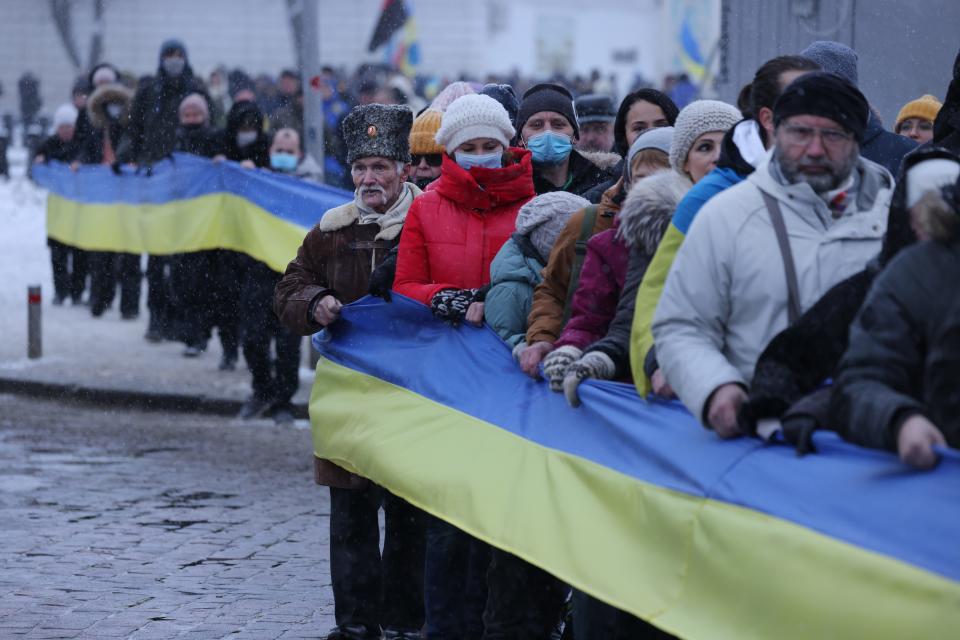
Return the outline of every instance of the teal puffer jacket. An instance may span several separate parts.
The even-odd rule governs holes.
[[[525,236],[514,234],[500,249],[491,264],[491,274],[490,289],[485,298],[484,315],[486,323],[497,332],[499,336],[512,347],[524,341],[534,288],[543,280],[541,275],[544,265],[529,239]]]

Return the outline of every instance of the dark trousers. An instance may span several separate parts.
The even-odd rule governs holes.
[[[71,298],[75,303],[79,303],[86,285],[86,279],[88,271],[87,252],[81,249],[60,242],[48,237],[48,245],[50,249],[55,295],[60,299]]]
[[[92,313],[99,315],[111,305],[114,299],[119,280],[121,293],[120,310],[122,314],[132,315],[138,313],[141,290],[141,281],[140,256],[135,254],[108,252],[89,252],[89,267],[91,282],[90,304]]]
[[[238,357],[241,327],[240,318],[240,301],[242,284],[247,268],[256,262],[239,252],[227,250],[213,250],[205,253],[209,253],[212,283],[211,294],[208,304],[207,318],[210,327],[217,327],[224,355],[234,360]]]
[[[243,354],[252,375],[253,396],[258,399],[272,402],[276,406],[288,405],[298,389],[301,337],[280,324],[272,309],[272,304],[274,289],[281,276],[262,263],[256,262],[247,268],[241,293],[241,307],[243,311]],[[271,358],[271,340],[275,348],[275,358]]]
[[[213,300],[216,251],[199,251],[171,256],[170,277],[175,311],[176,331],[188,346],[204,347],[210,337],[213,325]]]
[[[487,577],[488,595],[483,615],[484,631],[483,640],[548,640],[558,626],[569,589],[565,584],[550,574],[507,552],[493,548]]]
[[[426,536],[426,554],[424,568],[424,592],[426,615],[426,640],[477,640],[483,636],[483,612],[487,598],[486,577],[490,556],[490,547],[442,520],[427,515]]]
[[[362,490],[331,488],[330,541],[331,578],[335,604],[335,618],[337,625],[362,624],[374,629],[418,630],[423,626],[424,514],[408,503],[376,485],[371,484]],[[378,513],[382,506],[385,516],[385,535],[382,556],[380,551]]]
[[[574,590],[572,599],[574,636],[575,640],[676,640],[674,636],[638,618],[604,603],[582,592]]]
[[[147,307],[149,311],[149,328],[159,332],[164,338],[173,339],[180,339],[180,336],[176,335],[174,304],[171,294],[170,267],[171,261],[168,256],[149,255],[146,272],[147,288]]]

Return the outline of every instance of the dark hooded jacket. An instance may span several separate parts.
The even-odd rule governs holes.
[[[250,159],[258,167],[269,167],[269,141],[267,136],[263,131],[264,115],[258,106],[253,101],[244,101],[233,104],[228,114],[226,127],[221,133],[219,143],[221,151],[228,160],[239,162]],[[256,140],[247,146],[241,147],[237,145],[237,134],[243,126],[253,127],[259,134]]]
[[[128,129],[132,99],[132,92],[118,83],[101,85],[90,97],[86,109],[91,126],[91,133],[81,141],[81,147],[77,160],[84,164],[99,164],[104,161],[105,139],[104,132],[108,135],[116,160],[120,160],[128,154],[128,146],[129,140],[126,134]],[[110,104],[120,104],[122,108],[119,117],[113,119],[106,108]]]
[[[125,160],[148,165],[154,163],[167,156],[175,149],[176,131],[179,125],[178,109],[183,98],[192,93],[200,93],[210,103],[203,82],[195,77],[188,60],[180,75],[175,77],[168,75],[160,64],[156,77],[142,79],[133,103],[130,125],[128,134],[130,138],[129,155]],[[186,48],[178,41],[168,41],[161,47],[161,53],[173,48],[180,49],[186,57]]]
[[[898,176],[903,157],[917,147],[917,143],[909,138],[885,130],[879,118],[871,111],[861,148],[862,156],[887,168],[893,176]]]
[[[906,419],[917,414],[923,415],[938,427],[951,447],[960,448],[960,299],[944,292],[955,291],[960,272],[960,244],[955,231],[960,203],[960,184],[942,191],[951,194],[946,208],[924,200],[919,204],[920,224],[939,218],[929,229],[940,229],[941,235],[930,234],[935,240],[919,243],[902,251],[877,278],[850,331],[849,347],[840,364],[832,395],[831,421],[845,438],[869,447],[896,450],[899,429]]]
[[[812,421],[819,427],[825,426],[830,391],[824,390],[811,397],[826,380],[832,377],[848,345],[848,332],[877,274],[904,248],[916,242],[916,237],[910,226],[906,200],[905,175],[910,168],[921,161],[933,158],[958,159],[955,154],[940,148],[922,148],[904,158],[903,170],[892,197],[887,229],[880,255],[862,271],[835,285],[793,325],[775,336],[758,360],[747,403],[743,405],[740,415],[740,428],[748,433],[754,432],[757,421],[764,418],[780,418],[785,423],[794,417]]]

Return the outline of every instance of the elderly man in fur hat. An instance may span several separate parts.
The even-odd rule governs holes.
[[[413,120],[412,112],[404,106],[372,104],[355,107],[341,123],[355,191],[354,201],[327,211],[308,234],[275,290],[274,310],[285,326],[302,335],[309,335],[337,321],[342,306],[366,295],[372,268],[381,262],[397,244],[409,207],[421,190],[407,180],[412,166],[408,140]],[[424,620],[423,599],[424,532],[419,511],[401,499],[323,459],[315,458],[316,481],[331,487],[330,558],[337,627],[327,636],[332,640],[380,639],[382,629],[386,638],[418,638]],[[379,546],[378,509],[385,509],[386,535],[382,557]]]

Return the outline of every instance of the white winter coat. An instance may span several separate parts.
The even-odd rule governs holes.
[[[773,336],[788,326],[788,297],[785,272],[777,238],[760,190],[772,195],[780,204],[795,261],[802,310],[809,309],[831,286],[861,270],[880,251],[894,180],[886,169],[861,157],[855,169],[861,178],[855,206],[835,221],[826,204],[807,183],[783,185],[771,174],[771,153],[746,180],[713,197],[699,212],[677,254],[656,311],[652,327],[659,366],[679,398],[695,417],[705,422],[706,403],[713,391],[724,383],[750,384],[758,357]]]

